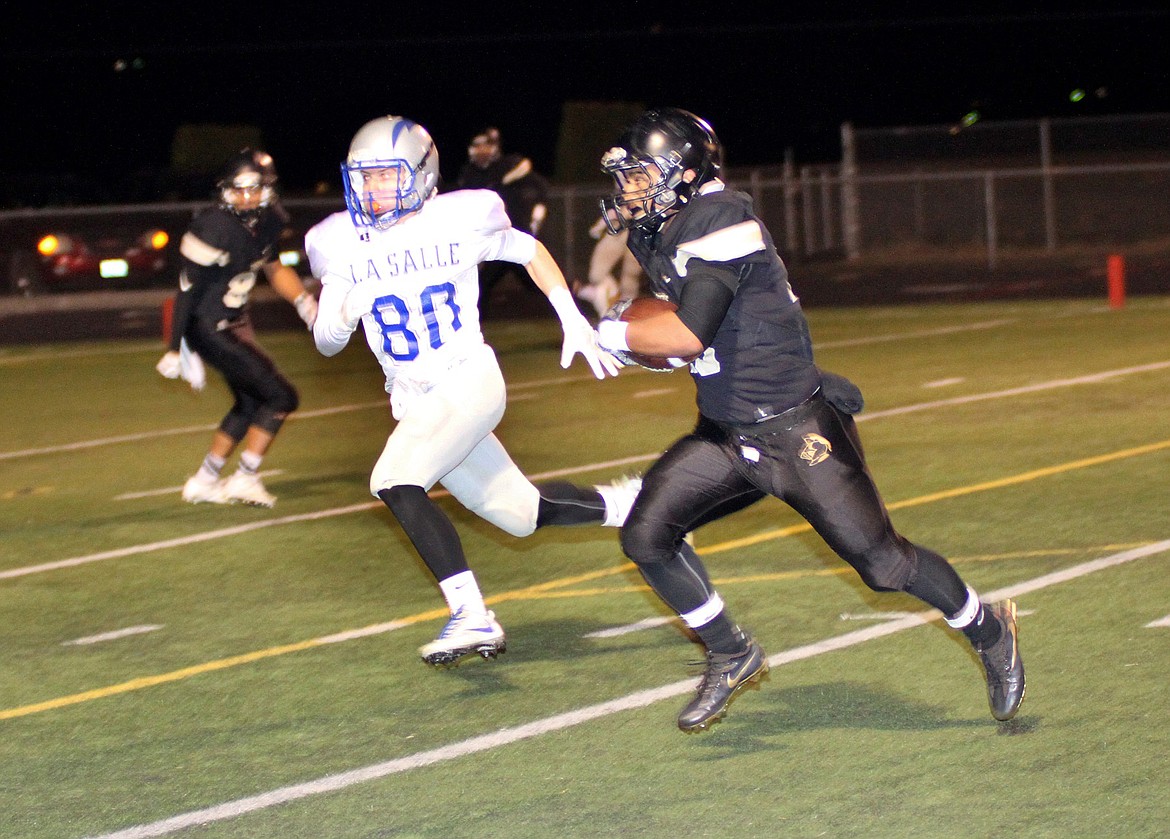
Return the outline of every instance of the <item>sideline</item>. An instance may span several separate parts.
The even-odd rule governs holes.
[[[395,759],[289,786],[91,838],[96,839],[143,839],[165,835],[191,827],[227,820],[301,799],[345,789],[349,787],[556,732],[625,711],[640,709],[662,700],[686,694],[694,689],[695,682],[693,678],[634,693],[608,701]],[[942,616],[937,610],[928,610],[885,623],[788,650],[768,657],[769,665],[774,668],[854,646],[931,622]],[[1065,582],[1142,558],[1170,551],[1170,539],[1101,558],[986,593],[989,600],[1014,597]]]
[[[181,680],[205,673],[229,668],[352,638],[362,637],[428,620],[446,617],[448,613],[444,606],[390,622],[216,660],[157,675],[142,677],[125,682],[27,705],[0,710],[0,721],[30,715]],[[1026,482],[1160,449],[1170,448],[1170,439],[1159,443],[1080,460],[997,480],[917,497],[888,505],[892,509],[919,505]],[[580,575],[550,581],[484,598],[488,605],[526,599],[568,586],[631,571],[635,567],[629,561],[616,566]],[[810,529],[806,522],[741,539],[730,540],[697,550],[704,556],[787,536]],[[348,510],[380,506],[379,502],[371,502]],[[324,514],[288,517],[297,520],[325,515]]]

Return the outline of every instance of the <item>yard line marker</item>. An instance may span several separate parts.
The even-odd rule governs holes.
[[[134,500],[148,497],[152,497],[175,494],[181,492],[183,488],[182,486],[177,486],[152,490],[136,492],[125,493],[115,496],[113,500]],[[260,477],[272,477],[285,473],[282,469],[260,471],[256,474]]]
[[[357,512],[384,508],[379,500],[341,507],[252,522],[245,524],[156,542],[137,545],[61,560],[0,571],[0,580],[20,577],[112,559],[121,558],[233,536],[274,526],[325,519]],[[539,473],[528,476],[532,482],[581,473],[631,465],[654,459],[660,455],[656,453],[623,458]],[[427,494],[434,499],[450,496],[446,490],[435,490]]]
[[[626,711],[640,709],[666,699],[688,694],[695,689],[696,679],[689,678],[656,688],[636,692],[615,699],[398,758],[292,785],[91,838],[96,839],[142,839],[166,835],[191,827],[227,820],[294,801],[341,790],[361,784],[542,736]],[[844,649],[938,620],[942,613],[932,609],[788,650],[768,657],[769,665],[774,668]],[[987,600],[996,600],[1034,591],[1170,550],[1170,540],[1164,540],[986,593]]]
[[[79,645],[88,645],[140,634],[144,634],[161,629],[164,625],[155,625],[151,624],[129,627],[122,629],[62,642],[62,646]]]
[[[657,396],[672,394],[677,392],[678,388],[669,387],[652,389],[635,392],[630,398],[636,399],[649,398]]]
[[[911,413],[941,407],[969,404],[989,400],[1028,394],[1066,387],[1099,383],[1111,379],[1134,374],[1157,371],[1170,368],[1170,361],[1161,361],[1148,364],[1116,369],[1077,377],[1052,380],[1031,385],[922,403],[918,403],[902,407],[864,413],[854,417],[857,422]]]
[[[1070,378],[1059,379],[1016,388],[922,403],[896,408],[860,414],[855,418],[858,422],[937,408],[1028,394],[1059,388],[1096,383],[1123,376],[1161,370],[1170,367],[1170,361],[1163,361]],[[216,429],[217,425],[201,425],[130,434],[50,446],[4,452],[0,452],[0,461],[32,456],[74,451],[108,445],[146,440],[155,438],[205,432]],[[289,416],[289,421],[298,421],[331,415],[388,406],[386,399],[373,402],[311,410],[301,410]],[[590,381],[592,377],[580,376],[564,376],[555,378],[510,385],[509,390],[514,392],[554,384],[563,384]],[[648,375],[650,371],[634,371]]]
[[[661,626],[675,622],[677,618],[666,616],[642,619],[634,623],[593,632],[587,633],[582,637],[589,638],[608,638],[619,637],[631,633]]]
[[[963,332],[990,329],[1009,324],[1015,323],[1018,319],[1011,318],[980,322],[957,326],[937,328],[904,333],[894,333],[833,341],[821,342],[814,342],[814,349],[829,349],[869,345],[877,343],[883,343],[912,338],[941,336]]]

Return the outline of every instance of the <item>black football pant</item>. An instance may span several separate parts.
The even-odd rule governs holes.
[[[959,612],[968,598],[965,584],[945,559],[930,550],[912,543],[896,532],[866,465],[853,418],[828,403],[819,392],[806,402],[768,421],[750,426],[726,426],[701,417],[695,431],[675,443],[644,475],[642,489],[621,532],[622,549],[664,601],[682,615],[706,603],[713,592],[696,555],[682,541],[687,532],[770,495],[783,500],[804,517],[833,550],[858,571],[863,581],[874,591],[906,591],[951,616]]]
[[[214,322],[196,319],[186,334],[192,348],[206,363],[222,373],[236,400],[221,422],[219,429],[236,441],[243,439],[249,427],[255,425],[275,436],[286,417],[299,406],[299,397],[295,388],[277,368],[274,362],[257,344],[249,321],[245,317],[222,329],[217,329]]]

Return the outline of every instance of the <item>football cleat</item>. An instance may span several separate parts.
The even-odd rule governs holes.
[[[985,649],[975,646],[986,673],[989,702],[993,717],[1000,721],[1011,720],[1016,714],[1025,694],[1025,675],[1024,666],[1018,650],[1018,633],[1015,602],[1009,599],[992,604],[985,604],[984,608],[1000,623],[1002,630],[999,640]]]
[[[602,526],[620,527],[624,524],[642,486],[642,479],[638,477],[626,477],[615,480],[609,484],[595,487],[601,495],[606,505],[606,516]]]
[[[227,504],[231,502],[224,493],[224,481],[217,478],[205,479],[198,473],[185,482],[182,492],[182,500],[193,504],[204,503]]]
[[[678,718],[678,727],[685,732],[701,731],[723,718],[730,703],[739,693],[750,686],[756,686],[769,669],[763,650],[754,639],[748,639],[748,647],[744,652],[735,654],[719,654],[708,652],[705,672],[694,698],[681,712]]]
[[[419,652],[424,662],[437,666],[451,665],[468,655],[477,654],[486,659],[494,659],[497,655],[506,651],[505,633],[492,612],[471,612],[465,607],[461,607],[453,615],[435,640],[419,648]]]
[[[229,503],[241,503],[254,506],[273,507],[277,498],[267,491],[258,475],[235,471],[224,483],[223,492]]]

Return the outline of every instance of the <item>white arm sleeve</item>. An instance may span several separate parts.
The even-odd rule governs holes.
[[[319,352],[326,357],[335,355],[346,346],[354,330],[345,323],[343,316],[343,305],[350,286],[341,282],[332,282],[326,281],[322,288],[320,299],[318,305],[318,315],[313,327],[314,341]]]

